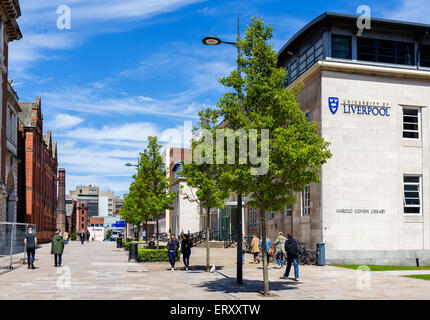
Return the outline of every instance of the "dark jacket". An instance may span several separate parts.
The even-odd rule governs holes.
[[[179,244],[177,240],[176,239],[174,240],[169,240],[166,247],[169,252],[172,251],[176,252],[178,250],[179,246]]]
[[[298,245],[297,240],[293,239],[288,239],[285,243],[285,250],[288,258],[297,258],[298,256]]]
[[[64,246],[64,242],[63,238],[59,235],[57,235],[52,238],[51,253],[52,254],[63,254]]]
[[[186,239],[188,240],[182,240],[181,245],[181,252],[186,255],[191,253],[191,249],[193,245],[190,239]]]

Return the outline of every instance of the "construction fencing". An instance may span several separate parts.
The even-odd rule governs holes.
[[[24,241],[26,232],[27,234],[28,227],[32,227],[34,233],[36,233],[36,226],[33,224],[18,223],[8,222],[0,222],[0,274],[6,269],[12,269],[16,265],[22,263],[23,259],[26,261],[26,247]]]

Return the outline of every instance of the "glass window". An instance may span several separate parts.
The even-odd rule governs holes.
[[[415,108],[414,109],[410,108],[403,108],[403,138],[418,139],[420,138],[420,133],[419,135],[420,127],[419,118],[420,110]]]
[[[248,228],[251,229],[255,229],[257,228],[256,223],[257,222],[256,215],[256,208],[248,208]]]
[[[308,185],[304,188],[306,189],[302,191],[302,215],[305,216],[309,216],[310,214],[310,185]]]
[[[334,58],[348,59],[352,59],[352,41],[351,36],[336,35],[332,35],[331,40],[331,48],[332,54],[330,55]]]
[[[421,177],[419,176],[405,175],[404,178],[404,214],[421,214],[421,188],[420,186],[421,182]]]
[[[420,54],[420,66],[429,67],[430,67],[430,45],[424,45],[421,47]]]
[[[292,215],[292,206],[287,206],[284,212],[284,218],[291,217]]]
[[[414,52],[414,43],[407,43],[403,42],[357,37],[357,50],[358,60],[370,61],[377,62],[408,65],[415,65]]]

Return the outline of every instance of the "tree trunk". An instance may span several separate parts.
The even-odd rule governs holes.
[[[158,224],[159,222],[157,218],[156,225],[156,238],[157,240],[156,244],[156,248],[159,249],[159,239],[158,235],[159,231],[159,224]]]
[[[260,205],[260,215],[261,223],[262,239],[261,237],[262,245],[263,267],[263,271],[264,291],[264,295],[267,296],[269,295],[269,289],[268,270],[268,262],[267,251],[268,249],[266,245],[266,232],[267,234],[266,225],[266,221],[265,210],[264,206]]]
[[[145,240],[147,245],[148,241],[148,222],[146,219],[145,224],[145,232],[146,230],[145,234],[146,232],[146,238],[145,236],[146,239]]]
[[[209,272],[210,270],[210,250],[209,246],[210,230],[210,208],[207,208],[206,227],[206,271]]]

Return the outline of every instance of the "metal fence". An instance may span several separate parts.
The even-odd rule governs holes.
[[[34,233],[36,233],[36,226],[33,224],[18,223],[8,222],[0,222],[0,273],[5,269],[12,269],[14,265],[21,263],[22,259],[26,260],[26,250],[24,242],[25,235],[27,231],[30,226],[32,227]]]

